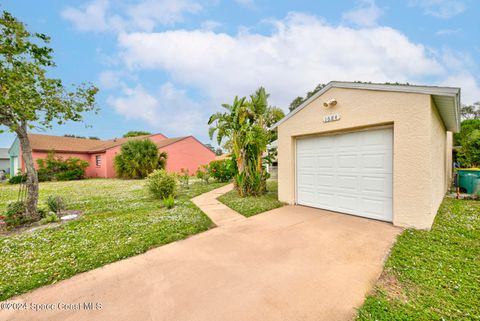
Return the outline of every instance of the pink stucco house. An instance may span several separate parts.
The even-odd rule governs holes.
[[[168,155],[166,170],[170,172],[180,172],[182,168],[188,169],[192,176],[201,165],[205,165],[215,159],[215,153],[192,136],[188,136],[172,138],[168,138],[164,135],[159,133],[150,135],[108,140],[99,140],[35,134],[29,134],[30,141],[34,160],[46,158],[49,151],[55,151],[56,156],[60,156],[65,159],[71,157],[76,157],[89,162],[90,166],[86,170],[86,177],[95,177],[112,178],[116,176],[113,159],[118,152],[119,153],[122,145],[130,140],[149,139],[157,145],[160,151],[165,151]],[[18,158],[19,168],[23,171],[25,167],[21,151],[18,151]],[[12,146],[19,145],[14,143]]]

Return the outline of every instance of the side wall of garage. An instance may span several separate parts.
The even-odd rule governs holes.
[[[296,138],[308,135],[323,134],[346,131],[351,131],[384,125],[393,124],[394,130],[393,219],[393,224],[400,226],[423,228],[430,228],[433,219],[440,192],[432,193],[432,170],[432,140],[434,135],[430,95],[421,94],[338,88],[331,88],[278,127],[278,165],[279,199],[290,204],[295,204],[296,200],[295,191],[295,154]],[[323,120],[324,116],[339,114],[341,120],[325,123]],[[336,106],[327,108],[323,107],[323,102],[334,99],[338,102]],[[437,138],[445,141],[445,136]],[[437,127],[434,132],[440,131]],[[444,164],[441,170],[445,170]],[[443,151],[445,157],[445,147]]]
[[[431,103],[431,126],[432,130],[431,135],[431,156],[432,200],[431,210],[432,222],[444,197],[450,183],[451,177],[451,170],[452,136],[451,132],[447,132],[443,122],[438,112],[438,111],[436,106],[432,98]]]

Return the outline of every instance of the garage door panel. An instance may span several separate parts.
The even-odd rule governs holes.
[[[331,188],[335,176],[331,174],[317,174],[316,176],[315,174],[316,180],[316,186],[320,187]]]
[[[389,210],[392,206],[392,202],[391,199],[387,199],[363,198],[361,201],[363,211],[371,216],[375,216],[375,218],[392,221],[392,217],[391,214],[386,215],[385,213],[390,213]]]
[[[335,156],[327,155],[318,155],[316,158],[316,168],[321,169],[333,169],[334,167],[335,160]]]
[[[391,175],[386,175],[382,176],[365,176],[361,177],[360,182],[361,187],[363,193],[371,193],[378,194],[390,197],[392,194],[392,186]]]
[[[337,204],[338,210],[343,211],[347,213],[355,213],[358,211],[359,205],[359,198],[356,196],[349,194],[338,194],[337,197]]]
[[[308,174],[299,174],[298,178],[300,187],[301,186],[310,187],[314,187],[315,185],[315,177],[307,173]]]
[[[392,191],[393,155],[392,129],[378,129],[368,131],[311,138],[304,138],[297,140],[297,203],[320,208],[388,221],[392,221]]]
[[[356,175],[337,175],[336,184],[335,184],[337,188],[343,191],[357,191],[359,177]]]
[[[316,198],[317,196],[315,203],[311,205],[313,206],[320,205],[322,208],[329,209],[334,207],[336,202],[336,195],[328,191],[324,191],[326,192],[317,192],[316,194]]]
[[[299,197],[298,202],[307,205],[311,205],[316,203],[316,191],[312,189],[299,189],[298,193]]]
[[[315,157],[313,156],[305,156],[303,155],[299,157],[299,167],[303,169],[302,170],[314,169],[315,167]]]
[[[357,157],[359,157],[355,154],[340,154],[337,156],[338,164],[333,164],[334,166],[336,165],[340,169],[353,169],[357,167],[358,161]]]
[[[365,169],[370,170],[381,171],[385,173],[391,173],[392,168],[391,163],[391,157],[385,153],[379,153],[375,154],[371,154],[361,155],[360,160],[361,167]]]

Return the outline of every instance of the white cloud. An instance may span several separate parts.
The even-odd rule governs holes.
[[[121,79],[121,72],[111,70],[107,70],[100,73],[98,80],[100,85],[101,89],[112,89],[122,87],[125,85]]]
[[[153,30],[158,25],[171,25],[184,21],[184,14],[189,14],[198,13],[202,8],[200,4],[192,0],[143,0],[135,4],[125,6],[122,11],[126,14],[114,14],[116,2],[112,2],[109,0],[93,0],[84,6],[79,8],[68,6],[61,13],[62,17],[72,23],[77,30],[99,32],[111,31],[120,32],[136,30],[149,31]]]
[[[194,101],[188,97],[185,90],[178,89],[171,83],[167,82],[160,87],[159,90],[153,93],[147,92],[143,87],[139,85],[133,88],[124,87],[122,91],[122,95],[118,97],[111,96],[107,99],[107,103],[115,109],[118,113],[127,117],[127,119],[136,119],[143,120],[151,126],[161,131],[167,130],[169,134],[173,135],[198,134],[204,137],[205,131],[205,127],[209,116],[212,112],[211,108],[207,108],[199,102]]]
[[[413,43],[401,33],[388,27],[380,27],[360,29],[329,25],[316,17],[299,14],[291,14],[284,20],[277,21],[275,30],[269,35],[243,32],[233,36],[227,34],[198,30],[189,31],[177,30],[154,33],[139,33],[123,34],[119,36],[119,45],[122,49],[121,56],[130,69],[165,70],[175,81],[198,89],[217,104],[230,101],[234,95],[247,95],[260,85],[264,85],[271,94],[272,102],[281,106],[287,106],[292,98],[305,93],[319,83],[325,83],[331,80],[345,80],[419,82],[423,79],[444,76],[447,72],[441,61],[422,45]]]
[[[475,102],[480,101],[480,87],[477,81],[471,73],[465,71],[460,73],[448,76],[445,80],[441,82],[441,85],[456,87],[461,87],[461,94],[462,104],[471,104]]]
[[[376,26],[378,20],[383,13],[381,9],[377,6],[374,0],[359,0],[357,8],[347,12],[342,15],[342,19],[345,21],[353,24],[359,26],[369,27]]]
[[[107,19],[106,14],[109,7],[109,0],[94,0],[81,9],[79,9],[72,7],[67,7],[63,10],[61,14],[63,18],[72,22],[76,29],[82,31],[86,31],[101,32],[109,30],[111,27]]]
[[[189,0],[145,0],[137,4],[129,7],[127,11],[131,21],[137,27],[143,30],[153,30],[156,24],[167,25],[171,25],[178,22],[182,22],[184,19],[184,14],[189,13],[198,13],[202,8],[199,3]]]
[[[410,0],[409,3],[412,6],[421,7],[424,11],[424,13],[435,17],[445,19],[453,17],[465,11],[466,7],[465,3],[460,0]]]
[[[210,31],[212,31],[216,29],[222,25],[221,23],[213,20],[207,20],[201,23],[201,30]]]

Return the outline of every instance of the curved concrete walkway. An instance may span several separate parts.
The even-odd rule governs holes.
[[[296,320],[350,320],[354,317],[365,296],[381,273],[384,259],[400,230],[387,223],[299,206],[287,206],[245,219],[222,212],[222,208],[211,199],[212,195],[195,200],[212,214],[208,207],[215,212],[212,218],[221,226],[192,237],[153,249],[144,254],[111,264],[55,284],[38,289],[8,301],[30,304],[52,304],[53,308],[40,311],[14,311],[0,310],[0,320],[129,320],[201,321]],[[84,303],[102,304],[100,310],[85,310]],[[62,303],[73,304],[66,310]]]
[[[233,188],[233,184],[230,184],[206,193],[200,195],[190,200],[201,209],[204,213],[208,215],[215,225],[219,227],[223,226],[242,220],[246,219],[244,216],[238,213],[217,200],[218,197],[232,190]]]

